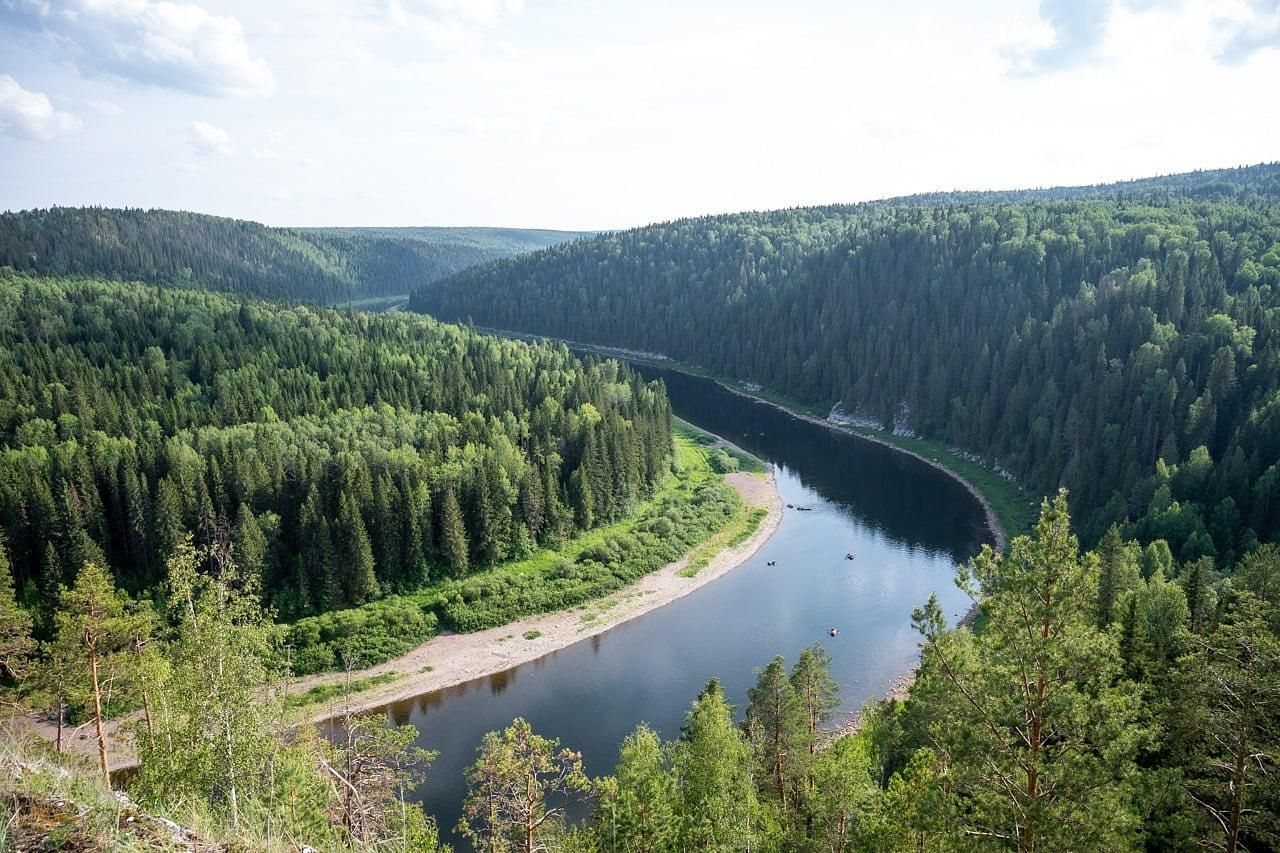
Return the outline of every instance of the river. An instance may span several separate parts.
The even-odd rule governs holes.
[[[661,368],[635,365],[643,374],[664,379],[676,415],[725,438],[772,464],[783,503],[810,510],[788,509],[775,535],[746,563],[700,590],[612,630],[506,672],[394,704],[384,709],[394,724],[415,724],[421,747],[440,751],[425,783],[412,793],[439,821],[443,838],[466,850],[453,831],[465,792],[464,772],[485,732],[506,727],[517,715],[528,719],[536,731],[582,752],[588,773],[599,776],[611,771],[622,739],[643,720],[668,739],[676,736],[688,707],[709,677],[720,677],[731,701],[741,705],[756,669],[780,653],[791,663],[808,644],[824,643],[833,658],[832,674],[843,687],[844,714],[885,693],[916,661],[918,636],[910,626],[910,612],[935,592],[952,621],[963,615],[970,603],[952,582],[953,568],[991,540],[980,506],[960,484],[934,468],[884,446],[826,429],[730,392],[712,381]]]

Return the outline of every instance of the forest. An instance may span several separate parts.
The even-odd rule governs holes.
[[[912,614],[923,655],[910,689],[867,707],[853,725],[833,729],[840,694],[821,646],[763,663],[740,708],[714,679],[692,702],[681,731],[669,740],[639,725],[610,774],[589,776],[581,754],[517,719],[479,744],[457,833],[480,851],[1147,851],[1280,850],[1280,353],[1280,167],[1271,165],[1086,188],[946,195],[686,220],[593,237],[464,271],[414,291],[411,306],[445,319],[653,352],[873,427],[948,442],[1046,497],[1033,529],[956,567],[956,582],[974,604],[973,620],[950,626],[934,598]],[[416,732],[345,713],[321,734],[286,676],[388,657],[443,627],[467,631],[582,602],[637,578],[726,526],[742,508],[713,470],[737,461],[676,437],[665,391],[614,361],[576,361],[563,345],[517,343],[425,317],[283,304],[199,288],[3,271],[0,285],[0,689],[19,706],[53,708],[61,747],[64,721],[96,726],[96,771],[46,747],[0,756],[44,802],[78,804],[59,818],[69,838],[156,850],[143,836],[162,814],[205,842],[249,849],[436,850],[440,829],[407,794],[433,757],[412,747]],[[106,719],[122,719],[142,759],[125,806],[109,792]],[[36,808],[19,808],[6,838],[45,838]],[[553,558],[548,552],[586,530],[600,541]]]
[[[84,276],[212,289],[277,299],[333,304],[407,295],[414,288],[469,267],[576,238],[578,233],[531,229],[471,228],[272,228],[257,223],[182,211],[56,207],[42,210],[0,213],[0,266],[46,276]]]
[[[1113,523],[1138,540],[1165,539],[1179,559],[1213,558],[1223,566],[1280,533],[1280,166],[1270,165],[1092,188],[984,195],[928,196],[842,208],[811,208],[682,220],[606,235],[468,271],[416,291],[410,305],[444,319],[468,319],[485,326],[653,352],[878,426],[937,439],[971,452],[1041,495],[1066,486],[1086,544],[1095,544]]]
[[[912,615],[924,654],[910,694],[868,707],[850,730],[831,730],[840,695],[824,646],[807,647],[790,666],[779,656],[759,669],[740,709],[713,678],[692,703],[678,735],[667,741],[642,723],[624,741],[614,772],[592,778],[574,746],[541,736],[522,718],[484,737],[466,774],[468,790],[456,831],[478,851],[618,853],[681,851],[1113,851],[1272,850],[1280,840],[1280,790],[1273,780],[1280,741],[1280,549],[1266,544],[1247,556],[1229,577],[1208,581],[1201,565],[1177,566],[1163,550],[1125,540],[1113,529],[1095,551],[1081,551],[1063,495],[1044,500],[1037,525],[1000,555],[988,547],[956,571],[957,581],[979,608],[977,621],[951,630],[933,598]],[[36,663],[10,589],[0,588],[0,645],[7,674],[37,680],[55,697],[89,709],[128,699],[141,709],[129,720],[142,760],[124,801],[107,792],[105,750],[97,774],[39,752],[0,752],[0,764],[23,778],[25,789],[65,809],[52,814],[19,808],[4,830],[19,848],[43,840],[52,824],[69,843],[141,850],[172,849],[155,838],[156,813],[178,819],[185,840],[217,849],[290,850],[304,844],[368,850],[439,850],[439,828],[405,792],[429,770],[434,755],[412,747],[417,731],[342,711],[325,738],[290,715],[281,659],[250,579],[230,560],[214,575],[202,568],[210,553],[186,540],[170,555],[159,609],[132,606],[118,595],[109,574],[90,562],[64,592],[43,663]]]
[[[83,280],[59,281],[9,274],[0,293],[0,520],[21,599],[47,621],[59,594],[87,561],[112,569],[130,593],[148,592],[164,580],[165,561],[189,534],[217,560],[232,559],[257,578],[264,597],[282,619],[364,604],[382,595],[416,589],[431,579],[464,576],[625,516],[665,477],[672,445],[670,410],[663,391],[614,362],[580,364],[564,348],[505,342],[417,317],[280,306],[205,292]]]

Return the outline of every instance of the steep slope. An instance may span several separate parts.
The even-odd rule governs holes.
[[[1210,554],[1227,563],[1254,542],[1280,532],[1280,164],[1274,164],[1101,186],[1003,193],[920,196],[861,205],[739,214],[677,221],[602,236],[462,273],[414,292],[410,307],[450,319],[665,354],[818,406],[836,405],[868,421],[953,442],[1044,491],[1066,484],[1091,541],[1112,523],[1129,519],[1135,536],[1168,539],[1184,560]]]
[[[257,223],[179,211],[94,208],[53,208],[0,214],[0,267],[53,276],[78,275],[202,287],[274,298],[332,304],[355,300],[406,295],[412,289],[471,266],[580,237],[577,232],[475,228],[274,229]]]

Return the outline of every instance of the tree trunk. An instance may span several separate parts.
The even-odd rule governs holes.
[[[94,707],[94,719],[98,745],[99,760],[105,783],[109,789],[111,784],[101,697],[101,686],[99,681],[98,660],[96,653],[96,645],[91,639],[87,645],[89,655]]]

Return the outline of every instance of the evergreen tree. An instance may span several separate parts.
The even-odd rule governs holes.
[[[441,500],[438,541],[442,559],[445,565],[455,573],[465,572],[469,564],[469,557],[466,530],[463,522],[461,510],[455,492],[451,489],[446,489]]]
[[[675,775],[681,827],[679,850],[741,851],[750,847],[758,829],[758,806],[751,774],[752,760],[750,746],[733,722],[732,710],[726,701],[720,683],[713,679],[694,703],[684,722],[680,738],[672,747],[672,764]]]
[[[759,786],[780,803],[784,811],[796,806],[792,794],[809,756],[807,745],[807,721],[804,709],[787,675],[783,658],[779,656],[758,673],[756,685],[748,691],[745,727],[755,755],[755,763],[761,775]]]
[[[1121,657],[1112,637],[1096,628],[1097,558],[1080,555],[1075,537],[1071,535],[1065,495],[1060,493],[1053,501],[1045,500],[1033,535],[1016,537],[1006,558],[989,548],[958,570],[958,583],[977,601],[986,624],[982,634],[947,633],[935,597],[913,617],[926,642],[922,677],[945,705],[949,718],[930,728],[930,738],[953,770],[949,784],[968,801],[964,833],[1028,851],[1078,847],[1118,849],[1132,847],[1137,824],[1133,786],[1136,750],[1143,737],[1135,687],[1118,681]]]
[[[32,635],[33,622],[30,615],[18,604],[14,594],[13,580],[5,538],[0,533],[0,680],[15,681],[26,675],[35,650],[35,645]]]
[[[86,563],[77,576],[74,586],[63,592],[59,610],[54,619],[56,628],[55,647],[48,656],[49,665],[56,670],[51,680],[74,679],[68,686],[72,700],[86,704],[88,716],[93,720],[98,750],[98,762],[105,784],[111,785],[106,725],[110,711],[105,701],[108,690],[118,697],[121,692],[115,683],[118,678],[122,683],[127,666],[127,653],[136,633],[122,593],[118,592],[110,575],[100,564]]]
[[[1203,814],[1203,845],[1229,851],[1260,849],[1280,842],[1279,801],[1274,776],[1280,765],[1280,641],[1268,627],[1269,605],[1245,591],[1233,602],[1231,612],[1211,635],[1195,639],[1195,649],[1183,662],[1183,677],[1179,719],[1190,760],[1186,772],[1188,790]]]
[[[625,739],[613,775],[597,783],[593,823],[595,834],[602,849],[611,853],[661,853],[678,849],[678,816],[676,812],[675,782],[665,757],[663,745],[657,735],[646,726],[642,725]]]
[[[560,836],[564,828],[565,807],[568,802],[582,798],[590,788],[590,781],[583,771],[580,754],[559,746],[559,742],[536,735],[525,720],[518,718],[504,732],[487,734],[479,747],[477,761],[467,769],[468,791],[458,829],[479,851],[535,853],[549,849],[552,841]]]

